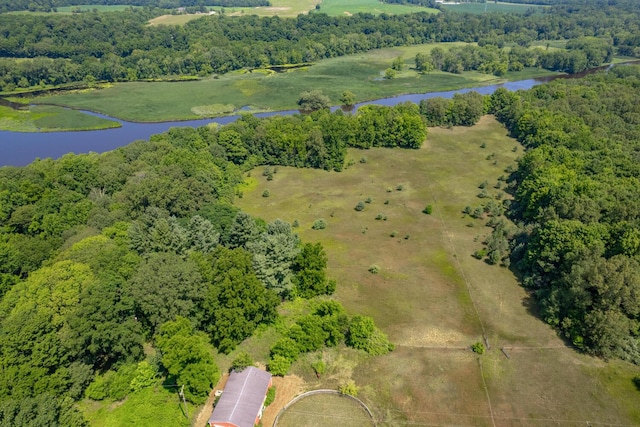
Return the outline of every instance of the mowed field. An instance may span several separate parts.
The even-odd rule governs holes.
[[[477,2],[471,3],[445,4],[441,5],[445,9],[456,12],[471,13],[479,14],[493,12],[516,13],[524,13],[532,9],[540,11],[545,7],[543,6],[532,4],[523,4],[503,2],[487,1],[484,3]]]
[[[265,70],[250,72],[244,70],[202,80],[181,82],[138,82],[111,84],[104,88],[38,97],[32,103],[55,104],[99,112],[128,121],[153,121],[184,120],[205,117],[197,113],[219,110],[223,106],[230,106],[231,110],[249,106],[252,112],[295,109],[297,100],[302,92],[317,89],[328,95],[334,105],[338,105],[343,91],[348,90],[354,93],[358,102],[409,93],[420,93],[449,90],[499,83],[507,79],[515,80],[554,74],[542,69],[528,69],[499,78],[476,72],[465,72],[461,74],[438,72],[419,74],[413,69],[415,55],[419,52],[428,54],[436,45],[447,49],[464,43],[439,43],[376,50],[365,53],[322,60],[311,66],[282,73]],[[390,80],[382,78],[384,72],[399,55],[405,59],[405,70]]]
[[[237,203],[243,210],[272,222],[278,218],[300,222],[299,233],[304,242],[321,241],[329,256],[328,274],[339,282],[335,296],[350,312],[372,316],[397,347],[388,355],[371,358],[349,349],[326,350],[323,356],[328,370],[321,380],[314,377],[307,357],[295,364],[293,372],[305,379],[307,390],[322,387],[334,388],[344,379],[353,379],[360,388],[359,396],[368,404],[382,425],[546,426],[555,425],[640,425],[639,393],[632,381],[640,368],[619,361],[607,362],[583,355],[568,347],[552,329],[535,316],[535,306],[509,269],[489,265],[472,257],[490,231],[483,220],[474,220],[462,214],[463,208],[480,206],[478,185],[487,180],[492,197],[500,191],[492,187],[522,151],[495,119],[486,116],[472,128],[430,129],[428,139],[420,150],[378,149],[349,151],[350,166],[341,173],[279,167],[272,181],[266,181],[261,167],[252,172]],[[469,350],[473,343],[482,341],[485,334],[491,349],[480,357]],[[321,217],[328,223],[325,230],[311,230],[311,223]],[[356,203],[372,198],[361,213],[354,210]],[[420,212],[428,203],[434,207],[431,216]],[[367,270],[376,264],[381,270],[374,276]],[[271,197],[261,197],[268,188]],[[388,219],[375,220],[379,213]]]
[[[332,16],[350,15],[361,12],[378,15],[382,13],[393,14],[404,14],[422,11],[433,13],[440,13],[437,9],[415,6],[382,3],[378,0],[270,0],[271,6],[265,7],[211,7],[207,9],[220,13],[224,8],[224,13],[229,16],[237,16],[248,15],[293,17],[315,10],[316,5],[320,5],[319,12]],[[203,15],[189,14],[187,15],[165,15],[152,19],[149,23],[153,25],[181,25],[194,19],[202,17]]]

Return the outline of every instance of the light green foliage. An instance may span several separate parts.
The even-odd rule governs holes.
[[[178,316],[175,321],[170,321],[162,325],[156,338],[156,344],[162,355],[162,364],[178,386],[185,385],[184,393],[187,399],[196,404],[203,403],[214,385],[219,380],[220,373],[212,355],[213,350],[209,344],[205,335],[195,331],[190,321],[183,317]]]
[[[371,317],[357,315],[352,318],[346,338],[346,344],[357,349],[361,349],[372,355],[381,355],[393,350],[394,346],[389,341],[386,335],[376,327]]]
[[[220,247],[213,255],[213,266],[211,272],[204,302],[203,325],[209,333],[214,344],[219,350],[226,353],[230,351],[240,342],[252,334],[255,329],[259,324],[272,322],[276,317],[276,308],[279,302],[277,297],[273,291],[265,288],[256,276],[250,254],[242,248],[230,249]]]
[[[374,264],[368,268],[368,271],[372,274],[378,274],[380,271],[380,267]]]
[[[235,357],[231,364],[231,370],[235,370],[237,372],[241,372],[246,368],[255,364],[252,358],[247,352],[241,351]]]
[[[391,68],[396,71],[402,71],[404,68],[404,58],[401,56],[399,56],[394,59],[392,63],[392,67]]]
[[[156,367],[148,362],[149,361],[144,360],[144,361],[139,362],[133,375],[133,377],[130,383],[130,388],[132,392],[135,392],[149,386],[154,384],[157,380],[158,371]]]
[[[433,210],[433,209],[432,205],[427,205],[423,210],[422,212],[428,215],[432,214]]]
[[[341,384],[338,389],[338,391],[342,394],[348,395],[352,396],[357,397],[359,391],[359,387],[357,386],[353,380],[349,379]]]
[[[472,351],[480,355],[484,354],[485,350],[485,348],[484,344],[480,342],[475,342],[471,347]]]
[[[346,107],[353,106],[355,103],[355,96],[351,91],[347,90],[345,90],[342,94],[340,101],[343,106],[348,106]]]
[[[318,359],[318,360],[312,363],[311,366],[315,373],[318,378],[325,373],[326,369],[326,365],[324,361],[322,359]]]
[[[393,68],[387,68],[384,73],[384,78],[390,80],[395,78],[397,73]]]
[[[292,362],[284,356],[279,355],[275,355],[268,361],[267,367],[270,373],[276,376],[284,376],[287,374]]]
[[[0,425],[16,427],[49,426],[87,427],[89,425],[82,415],[77,409],[72,399],[68,397],[61,397],[47,393],[43,393],[31,398],[3,400],[0,404]]]

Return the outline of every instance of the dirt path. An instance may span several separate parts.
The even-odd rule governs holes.
[[[293,375],[289,375],[285,377],[273,377],[273,384],[276,388],[276,394],[274,402],[264,411],[262,419],[262,425],[266,427],[271,427],[277,415],[282,408],[296,396],[300,394],[304,391],[304,381],[300,377]]]
[[[192,425],[194,427],[202,427],[206,426],[209,419],[213,411],[213,404],[215,400],[215,392],[218,390],[223,390],[226,384],[229,374],[225,373],[216,385],[212,390],[206,402],[198,415],[195,419]]]

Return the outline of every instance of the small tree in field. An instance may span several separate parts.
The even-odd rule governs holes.
[[[311,91],[303,92],[297,102],[301,110],[306,111],[314,111],[324,109],[329,109],[331,104],[330,99],[319,90],[313,90]]]
[[[354,105],[355,105],[355,96],[351,91],[347,90],[345,90],[342,94],[340,101],[343,106],[350,107]]]
[[[395,78],[396,76],[396,70],[392,69],[393,68],[389,68],[385,70],[384,78],[389,80]]]
[[[365,206],[364,202],[360,201],[356,206],[354,209],[357,211],[361,211],[364,210]]]

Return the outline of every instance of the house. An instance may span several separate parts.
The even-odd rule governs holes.
[[[270,373],[254,367],[249,367],[240,372],[234,371],[230,374],[223,392],[208,422],[209,427],[253,427],[258,424],[262,416],[263,407],[267,391],[272,385],[272,377]]]

